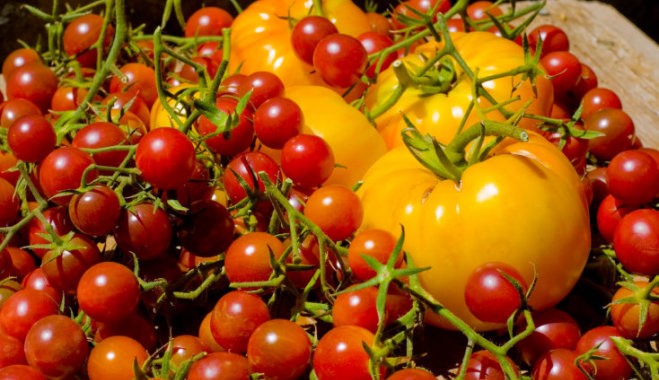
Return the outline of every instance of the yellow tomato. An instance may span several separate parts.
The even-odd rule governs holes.
[[[309,0],[259,0],[254,2],[236,17],[232,25],[229,70],[230,74],[237,71],[248,74],[258,71],[269,71],[279,76],[285,85],[322,85],[323,81],[314,71],[312,66],[302,61],[296,56],[291,44],[291,31],[295,21],[309,14],[314,14],[310,9],[314,2]],[[340,32],[356,37],[360,34],[370,30],[369,18],[350,0],[323,0],[323,14],[335,24]]]
[[[155,99],[150,111],[150,118],[149,129],[152,129],[164,127],[172,127],[177,128],[178,124],[164,107],[161,102],[159,97]],[[184,122],[188,112],[183,103],[174,99],[169,98],[167,102],[175,112],[177,117],[180,122]],[[168,90],[173,94],[178,94],[184,90],[192,87],[192,85],[186,84],[182,84]],[[199,98],[199,93],[195,93],[194,97]],[[193,99],[186,99],[191,102]]]
[[[456,81],[447,92],[430,95],[426,94],[421,86],[410,86],[392,107],[374,119],[389,148],[402,145],[401,131],[406,127],[401,114],[406,115],[423,134],[430,133],[443,143],[448,143],[457,131],[473,99],[473,82],[455,61]],[[523,49],[515,43],[487,32],[453,33],[452,38],[455,48],[472,72],[477,72],[478,78],[482,78],[500,74],[524,65]],[[518,98],[505,106],[508,111],[513,112],[518,110],[530,101],[528,112],[540,115],[549,115],[553,101],[553,90],[549,81],[540,75],[537,81],[537,98],[530,80],[523,80],[520,75],[513,77],[504,77],[488,81],[483,85],[498,103]],[[393,68],[391,67],[381,73],[376,84],[369,89],[366,104],[369,109],[373,110],[382,105],[400,85]],[[424,65],[424,61],[434,56],[444,46],[440,43],[431,41],[417,47],[414,52],[403,59],[405,67],[412,73]],[[490,110],[484,113],[486,119],[504,121],[505,117],[497,110]],[[471,111],[464,126],[468,127],[481,120],[477,112]],[[485,111],[491,104],[481,96],[477,101]],[[521,126],[531,127],[536,123],[527,119],[522,121]]]
[[[537,275],[537,283],[529,302],[537,310],[553,306],[563,299],[576,283],[586,263],[590,248],[589,214],[580,180],[569,162],[558,149],[538,135],[533,134],[529,142],[507,141],[496,147],[485,160],[466,168],[459,183],[439,178],[416,160],[405,147],[397,147],[387,153],[369,169],[358,192],[363,202],[364,216],[362,228],[382,228],[400,236],[402,225],[405,230],[404,248],[417,266],[431,268],[419,274],[422,285],[442,304],[478,330],[485,330],[503,327],[496,324],[482,322],[472,315],[465,304],[464,293],[469,275],[478,267],[489,262],[503,262],[516,268],[528,284]],[[435,314],[428,314],[430,323],[449,328],[447,321]]]

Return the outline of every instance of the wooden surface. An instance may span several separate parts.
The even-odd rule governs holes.
[[[600,87],[607,87],[613,90],[620,96],[624,109],[631,117],[635,124],[637,134],[645,146],[659,148],[659,46],[651,39],[610,5],[594,1],[562,0],[548,0],[546,7],[532,25],[553,24],[565,30],[571,42],[571,51],[583,62],[589,65],[597,75]]]

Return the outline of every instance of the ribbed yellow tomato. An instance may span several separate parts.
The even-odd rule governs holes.
[[[538,135],[532,134],[528,143],[510,139],[497,146],[485,160],[466,168],[459,182],[441,179],[419,163],[405,147],[394,148],[374,164],[366,174],[358,193],[363,201],[364,217],[362,228],[382,228],[400,236],[402,225],[405,230],[404,248],[417,266],[431,268],[419,274],[422,285],[442,304],[478,330],[487,330],[503,326],[480,321],[469,312],[464,300],[464,290],[469,276],[475,268],[489,262],[504,262],[516,268],[528,283],[537,275],[537,283],[529,302],[536,309],[543,309],[554,305],[564,298],[576,283],[586,263],[590,247],[589,215],[585,195],[579,178],[570,164],[557,148]],[[435,314],[429,314],[428,319],[433,324],[450,328],[447,321]]]
[[[236,17],[232,25],[229,72],[239,71],[248,74],[258,71],[269,71],[279,76],[285,85],[322,85],[323,81],[310,65],[302,61],[296,56],[291,44],[291,31],[295,21],[309,14],[316,14],[310,10],[314,2],[309,0],[259,0],[254,2]],[[356,36],[371,29],[368,18],[351,0],[323,0],[323,14],[332,21],[340,32],[356,37]]]
[[[402,116],[403,112],[423,134],[428,133],[436,137],[439,142],[448,143],[457,131],[473,100],[473,82],[458,64],[454,62],[456,73],[455,82],[446,93],[425,94],[421,86],[410,86],[392,107],[374,119],[389,148],[402,145],[401,132],[405,127]],[[455,48],[472,72],[477,73],[477,78],[484,78],[504,73],[517,68],[525,64],[523,49],[512,41],[498,37],[489,32],[452,33],[452,40]],[[538,76],[535,93],[530,80],[522,80],[521,74],[514,77],[506,76],[485,82],[483,86],[498,103],[512,101],[505,106],[508,111],[515,112],[530,102],[527,112],[546,116],[550,113],[553,100],[553,91],[550,82],[542,76]],[[389,99],[400,85],[393,68],[391,67],[381,73],[376,84],[369,89],[366,104],[369,109],[374,110]],[[406,68],[413,74],[438,52],[444,44],[431,41],[421,45],[403,59]],[[502,120],[506,118],[497,110],[486,110],[491,104],[482,96],[478,98],[479,105],[485,110],[484,117],[490,120]],[[472,110],[464,126],[468,127],[481,120],[477,112]],[[526,118],[519,125],[525,127],[532,127],[536,123]]]

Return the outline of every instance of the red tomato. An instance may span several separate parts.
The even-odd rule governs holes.
[[[285,248],[282,242],[276,237],[268,233],[255,231],[256,232],[250,232],[235,239],[228,248],[225,255],[225,270],[227,277],[232,283],[239,282],[267,281],[273,273],[273,269],[271,263],[271,254],[274,260],[278,260],[283,255]]]
[[[51,100],[57,89],[59,80],[55,73],[48,67],[41,63],[33,63],[19,67],[12,71],[10,76],[5,78],[6,82],[6,94],[8,100],[20,98],[28,100],[35,104],[39,108],[42,113],[46,113],[51,103]]]
[[[23,116],[13,122],[7,132],[7,142],[15,157],[21,160],[28,162],[36,163],[42,160],[55,148],[57,136],[53,127],[49,121],[43,116],[36,114]]]
[[[183,224],[177,229],[177,233],[183,247],[198,256],[207,257],[217,255],[225,251],[230,245],[233,240],[234,224],[232,217],[226,207],[212,200],[202,200],[191,204],[190,213],[184,217]]]
[[[99,263],[102,259],[102,255],[94,241],[82,234],[77,233],[66,243],[70,248],[62,247],[49,250],[43,257],[41,267],[45,276],[50,284],[66,293],[71,294],[75,293],[80,279],[85,271],[93,265]]]
[[[233,16],[223,9],[222,8],[209,6],[201,8],[196,11],[187,19],[184,32],[185,37],[208,36],[221,36],[224,28],[230,27],[233,21]]]
[[[173,235],[173,227],[166,212],[161,208],[149,202],[144,202],[123,210],[115,227],[114,234],[119,248],[127,252],[133,252],[139,259],[146,260],[156,259],[164,255],[170,247]]]
[[[329,35],[318,42],[313,54],[313,66],[319,72],[322,79],[331,86],[342,87],[349,87],[358,81],[360,76],[364,73],[368,60],[368,55],[366,50],[358,39],[349,35],[337,33]]]
[[[296,23],[291,32],[291,44],[296,55],[303,61],[310,65],[313,65],[313,56],[315,48],[322,39],[330,35],[338,33],[338,29],[328,18],[314,15],[310,15],[301,19]]]
[[[320,338],[317,344],[313,358],[313,367],[318,380],[334,380],[338,379],[351,380],[368,380],[372,378],[369,371],[370,363],[370,358],[368,354],[364,349],[364,345],[371,347],[374,342],[374,337],[373,333],[362,327],[350,325],[345,325],[333,328]]]
[[[164,190],[176,189],[190,179],[195,167],[195,150],[192,143],[185,134],[175,128],[157,128],[147,133],[139,142],[135,154],[136,167],[141,171],[141,176],[154,187]]]
[[[235,353],[227,352],[213,352],[194,362],[187,373],[187,380],[212,380],[216,379],[229,380],[250,380],[250,373],[249,364],[247,360],[244,356]]]
[[[356,290],[348,290],[339,294],[334,301],[332,309],[332,320],[335,327],[339,326],[350,325],[359,326],[375,333],[377,329],[379,320],[376,307],[376,302],[378,291],[377,287],[367,287],[367,288]]]
[[[580,328],[576,320],[569,314],[559,309],[554,308],[550,308],[537,312],[533,312],[533,320],[535,327],[533,333],[518,343],[516,347],[525,363],[532,365],[543,354],[552,349],[562,348],[572,350],[574,350],[581,335]]]
[[[129,142],[129,138],[126,132],[116,125],[108,122],[95,122],[85,126],[77,132],[70,145],[80,149],[93,149],[106,148],[121,145],[127,145]],[[91,153],[95,163],[102,166],[119,167],[125,159],[127,155],[127,150],[115,150],[105,152]]]
[[[108,380],[131,379],[135,378],[134,365],[142,366],[148,358],[148,353],[144,347],[138,342],[131,338],[123,336],[112,336],[96,344],[94,348],[91,350],[87,364],[87,372],[90,380]]]
[[[643,339],[651,337],[659,332],[659,301],[655,298],[653,301],[643,297],[635,296],[635,293],[645,291],[649,285],[648,280],[639,280],[633,282],[633,287],[620,286],[613,295],[612,302],[609,306],[610,313],[613,324],[624,337],[630,339]],[[649,296],[654,297],[659,297],[659,288],[654,287]]]
[[[83,192],[75,194],[71,199],[68,206],[68,214],[73,225],[80,231],[91,236],[102,236],[111,232],[117,223],[121,212],[121,208],[119,199],[116,193],[110,188],[104,185],[96,185]]]
[[[95,164],[91,155],[77,148],[68,146],[61,146],[48,154],[41,162],[38,169],[39,179],[39,184],[45,196],[60,205],[67,205],[73,194],[66,194],[65,191],[78,189],[82,184],[83,178],[87,184],[96,178],[98,174],[96,169],[90,167]]]
[[[27,334],[32,325],[44,317],[51,315],[59,314],[58,304],[46,293],[32,289],[23,289],[17,291],[4,302],[0,311],[0,326],[5,333],[19,340],[24,341]]]
[[[629,213],[622,218],[616,227],[613,239],[613,245],[618,259],[625,269],[632,272],[652,276],[659,274],[659,211],[652,209],[638,209]]]
[[[388,261],[393,251],[396,244],[396,239],[392,234],[387,231],[382,229],[373,228],[361,231],[357,233],[348,248],[348,263],[354,275],[360,280],[365,281],[373,277],[376,273],[374,269],[369,266],[362,256],[369,256],[384,264]],[[395,266],[399,267],[402,263],[404,256],[401,252]]]
[[[158,97],[156,85],[155,71],[150,67],[141,63],[130,62],[124,65],[120,68],[121,76],[115,75],[110,79],[109,90],[111,93],[122,92],[126,92],[132,95],[139,95],[150,109]]]
[[[314,134],[300,134],[289,139],[284,145],[281,151],[281,168],[284,174],[291,179],[296,186],[305,189],[311,189],[320,186],[332,175],[335,164],[335,159],[331,146],[321,137]]]
[[[357,229],[361,223],[363,215],[363,211],[359,197],[350,189],[341,185],[326,185],[314,191],[310,196],[304,210],[304,215],[319,226],[326,235],[333,240],[342,240],[351,236]]]
[[[590,378],[576,364],[578,354],[571,350],[563,348],[556,348],[548,351],[538,359],[532,369],[532,380],[563,380],[567,379],[576,380],[585,380]]]
[[[514,279],[524,295],[528,287],[525,280],[516,269],[504,263],[496,262],[491,262],[476,268],[467,279],[464,296],[466,304],[472,314],[482,321],[496,323],[505,323],[512,314],[521,306],[522,300],[519,292],[513,283]]]
[[[37,51],[31,48],[19,48],[12,51],[7,55],[3,61],[2,70],[2,75],[6,78],[10,76],[11,72],[17,68],[34,63],[43,63],[42,59]]]
[[[234,353],[246,353],[249,338],[257,327],[270,319],[270,313],[266,304],[261,298],[256,295],[240,291],[231,291],[220,298],[215,305],[212,312],[210,323],[212,335],[220,346]]]
[[[607,168],[608,187],[610,194],[625,204],[630,205],[639,205],[651,202],[659,192],[659,167],[653,157],[643,151],[635,149],[620,152],[611,160]]]
[[[578,356],[590,351],[595,355],[603,360],[593,360],[591,363],[594,368],[593,374],[595,379],[627,379],[632,373],[632,369],[628,362],[616,347],[611,338],[613,336],[622,336],[614,326],[605,325],[592,328],[584,333],[577,343],[575,351]]]
[[[62,46],[64,51],[68,56],[73,57],[79,62],[82,67],[96,67],[97,62],[98,50],[94,46],[100,38],[104,22],[104,17],[96,14],[85,14],[75,19],[65,27],[62,39]],[[114,27],[108,23],[102,44],[101,49],[107,49],[111,43],[114,32]]]

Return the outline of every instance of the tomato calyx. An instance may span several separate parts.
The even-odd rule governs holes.
[[[656,290],[659,285],[659,276],[655,276],[651,281],[645,283],[641,286],[633,281],[623,281],[617,284],[621,287],[628,289],[631,293],[629,296],[617,299],[615,299],[607,306],[609,309],[615,305],[622,304],[635,304],[639,306],[638,327],[637,334],[640,334],[648,320],[651,305],[659,300]]]

